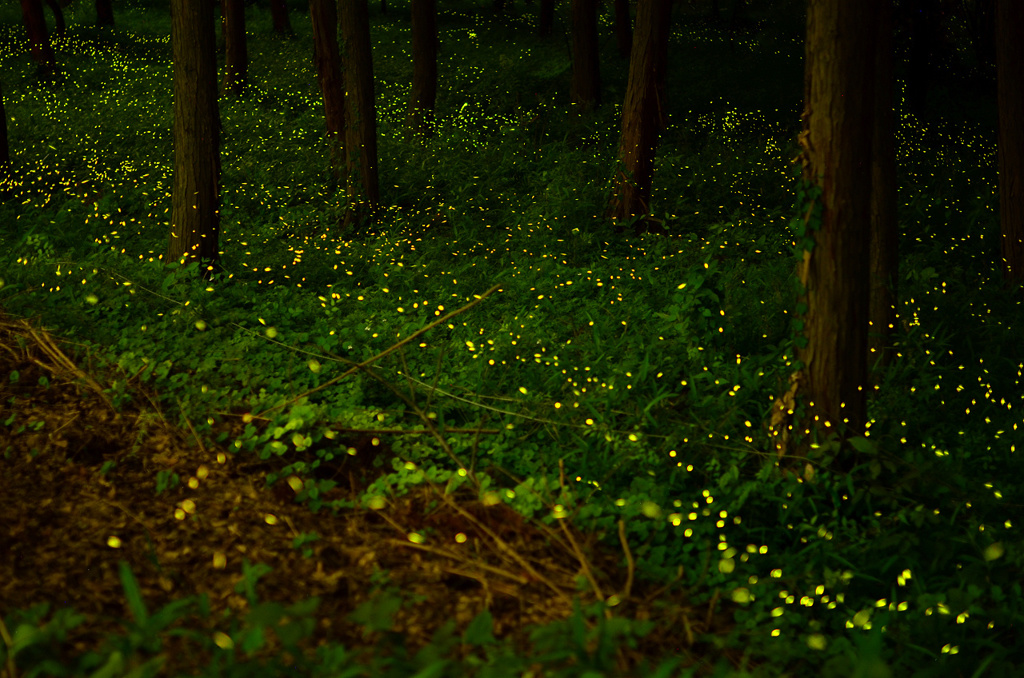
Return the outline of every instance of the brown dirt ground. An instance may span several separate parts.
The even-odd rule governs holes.
[[[585,604],[617,594],[616,616],[658,620],[657,628],[633,648],[621,647],[616,658],[621,675],[635,675],[642,660],[678,654],[685,665],[703,664],[706,671],[723,655],[738,666],[739,653],[720,654],[700,636],[727,635],[733,626],[729,605],[715,595],[708,604],[692,607],[678,582],[666,587],[634,579],[627,549],[609,550],[564,520],[555,528],[524,518],[503,503],[482,503],[475,492],[461,489],[451,494],[428,484],[387,500],[385,508],[313,513],[295,500],[294,490],[284,480],[266,488],[267,463],[233,454],[167,422],[142,382],[130,382],[133,401],[117,410],[104,391],[115,375],[92,373],[75,362],[90,362],[86,351],[28,321],[0,313],[0,610],[4,616],[45,601],[55,610],[71,606],[88,620],[72,631],[60,651],[67,661],[103,644],[107,635],[126,632],[121,620],[130,618],[119,574],[119,560],[130,564],[150,614],[176,599],[207,593],[212,615],[186,617],[177,624],[209,634],[232,629],[225,612],[243,616],[250,604],[235,588],[242,579],[243,559],[273,568],[257,585],[259,599],[289,604],[319,596],[315,630],[302,649],[329,642],[367,653],[381,637],[346,618],[375,593],[371,576],[386,570],[390,584],[413,598],[396,613],[392,630],[403,635],[410,650],[424,646],[442,623],[455,619],[457,634],[485,607],[493,614],[495,637],[508,638],[521,650],[529,647],[529,627],[568,618],[575,595]],[[210,651],[183,638],[163,633],[161,652],[166,655],[165,675],[193,674],[211,661]],[[354,498],[370,479],[365,464],[361,473],[352,468],[327,499]],[[178,474],[181,485],[157,494],[156,475],[162,469]],[[308,558],[291,541],[303,533],[318,533]],[[216,429],[240,433],[241,417],[225,417]],[[259,656],[281,653],[273,633]],[[591,584],[577,594],[576,578],[583,574]],[[431,537],[416,545],[407,536],[415,532]],[[0,631],[8,643],[11,635],[0,616]],[[107,461],[117,464],[106,476],[100,470]],[[460,647],[456,656],[465,657],[473,648]]]

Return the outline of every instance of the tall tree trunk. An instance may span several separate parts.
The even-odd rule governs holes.
[[[1024,33],[1024,5],[1018,0],[997,0],[995,26],[998,114],[999,125],[998,146],[1001,240],[1001,252],[1005,281],[1009,286],[1024,285],[1024,92],[1021,87],[1024,82],[1024,48],[1021,44],[1021,37]]]
[[[893,0],[879,0],[880,12],[877,18],[877,34],[872,179],[871,225],[871,275],[869,347],[875,374],[891,361],[891,337],[897,321],[898,263],[898,245],[896,171],[894,139],[893,90]]]
[[[270,0],[270,8],[274,34],[281,36],[285,36],[289,37],[295,35],[290,23],[287,6],[285,0]]]
[[[97,15],[97,25],[104,26],[114,26],[115,22],[114,17],[111,0],[95,0],[95,7]]]
[[[220,24],[221,32],[220,39],[221,43],[219,47],[220,49],[224,49],[227,39],[227,0],[219,0],[220,14]]]
[[[570,90],[570,101],[574,109],[580,113],[585,113],[600,105],[600,83],[597,19],[598,12],[597,0],[571,0],[572,76]]]
[[[41,0],[21,0],[22,17],[27,31],[32,57],[39,67],[38,71],[41,78],[47,79],[53,76],[56,69],[55,54],[49,42]]]
[[[620,223],[636,215],[648,214],[654,162],[660,134],[667,123],[665,84],[667,73],[667,52],[671,14],[671,0],[639,0],[637,10],[627,89],[622,114],[622,125],[618,156],[621,165],[616,173],[614,191],[605,216]],[[645,225],[638,225],[636,232],[642,231]]]
[[[324,111],[327,135],[331,150],[330,161],[333,183],[340,181],[343,160],[345,122],[344,79],[339,56],[338,35],[338,21],[336,0],[308,0],[314,40],[314,63],[324,102]]]
[[[375,216],[380,202],[378,180],[375,102],[371,45],[368,14],[368,0],[347,0],[340,5],[339,20],[342,37],[345,93],[345,145],[348,206],[343,223],[344,230]]]
[[[538,35],[543,38],[548,36],[552,33],[555,4],[555,0],[540,0],[540,5],[538,25]]]
[[[183,257],[200,262],[205,280],[211,278],[218,266],[219,256],[218,233],[219,229],[220,127],[217,96],[217,66],[215,49],[214,0],[171,0],[171,21],[174,80],[174,167],[171,230],[167,254],[167,262],[177,262]]]
[[[226,10],[225,57],[224,75],[222,87],[224,91],[230,91],[237,96],[242,94],[247,80],[248,57],[247,52],[245,20],[245,11],[243,0],[227,0],[224,6]]]
[[[411,0],[413,75],[411,98],[406,124],[406,129],[412,136],[429,137],[433,135],[434,110],[436,101],[437,81],[437,54],[438,44],[437,21],[437,0]]]
[[[0,86],[0,167],[7,169],[10,163],[10,157],[7,122],[3,96],[2,86]]]
[[[54,16],[55,24],[55,28],[54,32],[56,36],[63,37],[66,33],[66,21],[61,7],[57,0],[44,0],[51,10]]]
[[[632,30],[628,0],[614,0],[615,24],[615,30],[619,54],[622,59],[628,59],[632,48]]]
[[[810,0],[808,6],[805,66],[810,72],[804,83],[811,89],[805,95],[804,126],[800,138],[803,154],[804,179],[821,189],[815,212],[820,208],[820,224],[805,233],[813,242],[798,268],[803,291],[797,304],[806,342],[796,353],[802,365],[802,387],[809,402],[808,418],[801,427],[824,434],[863,435],[866,417],[867,339],[869,305],[870,233],[864,231],[871,218],[872,151],[877,0]]]

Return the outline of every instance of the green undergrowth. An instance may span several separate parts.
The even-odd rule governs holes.
[[[117,59],[83,49],[72,63],[75,36],[93,39],[85,8],[69,17],[69,39],[57,50],[68,74],[64,93],[33,84],[14,9],[3,9],[4,91],[17,170],[1,212],[2,306],[76,342],[94,369],[119,375],[106,392],[116,406],[129,405],[134,382],[151,387],[164,414],[209,443],[277,463],[266,483],[294,474],[311,480],[303,497],[312,510],[344,511],[354,503],[321,499],[332,484],[317,469],[343,450],[333,441],[336,429],[441,429],[451,455],[428,436],[394,436],[389,473],[358,498],[363,505],[426,482],[456,482],[468,470],[528,517],[551,525],[566,517],[615,546],[622,519],[639,576],[685,588],[696,605],[723,598],[735,607],[733,632],[706,642],[742,651],[749,664],[678,668],[670,657],[651,659],[649,676],[1019,676],[1023,542],[1020,536],[1022,365],[1020,302],[998,286],[995,170],[981,161],[931,162],[912,119],[901,122],[900,208],[901,258],[897,357],[872,395],[870,435],[857,441],[866,461],[849,475],[828,472],[836,445],[824,440],[808,461],[817,469],[811,484],[779,474],[764,424],[792,369],[792,244],[794,127],[799,102],[801,50],[767,22],[764,42],[735,47],[680,9],[673,69],[690,74],[668,88],[672,119],[660,146],[651,208],[672,237],[617,238],[597,217],[613,176],[617,108],[608,104],[572,129],[564,112],[569,73],[565,44],[537,39],[517,6],[503,25],[480,16],[472,2],[442,10],[438,137],[419,147],[404,143],[401,132],[411,70],[400,25],[404,3],[393,2],[388,15],[373,14],[384,219],[360,239],[337,231],[342,199],[327,176],[316,85],[310,73],[308,17],[293,12],[294,42],[263,40],[270,27],[266,11],[250,10],[250,95],[220,101],[224,128],[221,235],[224,275],[198,283],[194,266],[165,266],[172,170],[169,47],[167,21],[136,5],[118,26],[134,32]],[[646,624],[590,609],[534,633],[534,657],[519,657],[493,637],[486,613],[465,629],[439,628],[430,647],[410,656],[393,637],[370,664],[339,645],[293,655],[294,665],[250,659],[271,627],[285,647],[308,636],[315,600],[288,607],[251,598],[252,611],[219,637],[182,627],[178,620],[210,612],[200,597],[150,612],[125,567],[126,633],[60,667],[47,657],[81,617],[66,609],[2,610],[20,676],[156,676],[162,634],[178,633],[216,656],[205,676],[614,676],[613,648],[645,633]],[[621,101],[627,68],[614,54],[609,15],[602,19],[605,101]],[[340,377],[496,285],[498,292],[361,370]],[[770,68],[780,84],[767,96],[789,103],[788,112],[749,99]],[[394,590],[357,619],[384,631]],[[991,144],[965,137],[957,148],[968,158],[991,157]],[[16,410],[0,424],[2,435],[18,436],[27,423]],[[691,59],[733,75],[693,80]],[[248,414],[258,418],[233,437],[220,424]],[[472,661],[449,659],[459,643],[479,648]],[[111,123],[110,106],[126,111],[122,129]],[[560,488],[559,462],[572,484]]]

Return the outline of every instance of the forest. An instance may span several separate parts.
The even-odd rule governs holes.
[[[649,677],[1008,678],[1024,675],[1024,463],[1024,190],[1024,2],[999,0],[24,0],[0,8],[0,678],[66,677],[578,678]]]

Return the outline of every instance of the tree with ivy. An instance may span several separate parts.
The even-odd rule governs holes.
[[[797,367],[782,403],[797,415],[786,424],[787,431],[799,437],[837,433],[844,437],[863,435],[866,417],[870,234],[876,25],[880,0],[812,0],[808,1],[803,126],[799,139],[802,150],[801,196],[804,210],[799,224],[798,249],[803,252],[798,267],[800,290],[797,308]],[[773,415],[773,431],[779,435],[783,422]]]

